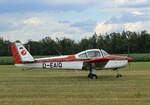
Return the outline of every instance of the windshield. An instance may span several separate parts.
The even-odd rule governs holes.
[[[87,58],[87,57],[86,53],[83,53],[79,55],[79,58]]]
[[[87,54],[89,58],[92,58],[101,57],[100,52],[98,51],[88,51]]]
[[[110,56],[106,51],[102,50],[101,51],[104,57],[109,56]]]

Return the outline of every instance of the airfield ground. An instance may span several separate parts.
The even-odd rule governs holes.
[[[131,68],[127,67],[120,70],[123,75],[123,78],[115,78],[115,72],[110,70],[106,71],[97,71],[97,75],[99,76],[99,79],[93,80],[87,78],[88,71],[75,71],[59,70],[37,69],[21,71],[23,70],[21,68],[17,68],[12,65],[1,65],[0,68],[0,105],[150,105],[150,62],[135,62],[131,64]]]

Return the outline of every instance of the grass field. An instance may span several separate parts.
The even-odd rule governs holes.
[[[39,69],[27,70],[23,71],[21,68],[17,68],[11,65],[0,65],[0,105],[150,105],[150,62],[135,62],[137,63],[131,63],[130,71],[128,67],[124,68],[119,71],[123,74],[123,78],[115,78],[115,72],[110,70],[108,71],[97,71],[97,75],[99,76],[99,79],[93,80],[87,78],[88,71],[77,71],[57,70]]]

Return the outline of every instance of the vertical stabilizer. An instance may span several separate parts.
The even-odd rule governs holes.
[[[34,59],[31,55],[23,45],[23,43],[22,45],[20,41],[16,41],[16,42],[11,44],[11,48],[14,60],[15,65],[16,64],[20,64],[28,62],[34,62]]]

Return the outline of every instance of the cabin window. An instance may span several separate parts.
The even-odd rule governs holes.
[[[109,56],[110,56],[106,51],[102,50],[101,51],[104,57]]]
[[[86,53],[83,53],[78,56],[81,58],[87,58],[87,57]]]
[[[89,58],[92,58],[101,57],[100,52],[98,51],[88,51],[87,53]]]

